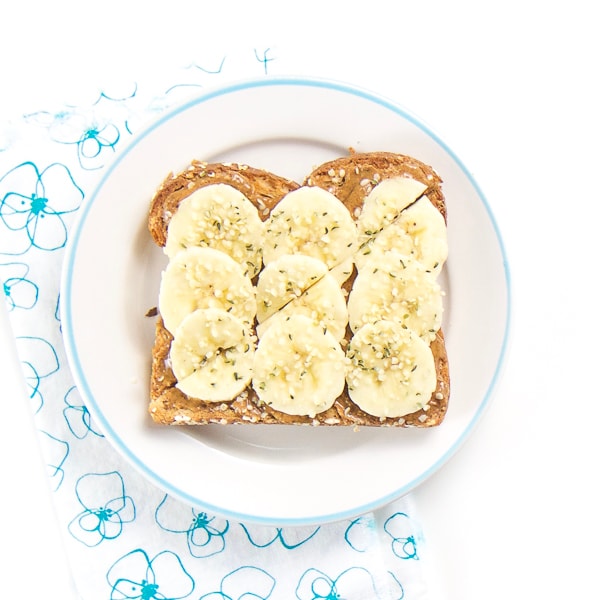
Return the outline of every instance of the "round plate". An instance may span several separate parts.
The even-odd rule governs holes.
[[[115,160],[83,208],[71,235],[64,268],[61,293],[62,323],[69,362],[79,389],[91,413],[114,446],[147,477],[171,495],[208,512],[240,520],[282,525],[324,523],[370,511],[412,490],[444,464],[466,438],[488,402],[505,353],[509,318],[509,281],[504,251],[496,224],[482,193],[457,156],[433,133],[400,106],[367,91],[339,83],[305,79],[265,78],[213,90],[164,115],[138,136]],[[182,171],[191,159],[244,162],[301,182],[316,164],[347,154],[349,147],[359,151],[390,151],[411,155],[433,166],[443,179],[448,212],[449,258],[441,280],[446,290],[444,328],[450,364],[451,387],[450,406],[443,425],[430,429],[344,428],[259,425],[176,427],[154,425],[147,414],[154,319],[144,316],[157,302],[160,273],[166,263],[164,252],[153,244],[145,223],[153,193],[168,173]]]

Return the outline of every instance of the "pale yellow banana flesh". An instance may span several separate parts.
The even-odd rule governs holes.
[[[327,266],[320,259],[300,254],[285,254],[266,265],[259,276],[256,288],[257,310],[257,319],[259,323],[263,322],[291,301],[301,295],[309,288],[325,276],[328,272]]]
[[[436,373],[434,359],[429,345],[412,331],[393,321],[380,320],[376,322],[364,325],[356,331],[348,346],[347,355],[350,361],[347,376],[348,390],[351,400],[369,414],[380,417],[402,417],[425,407],[436,387]]]
[[[170,260],[162,275],[159,293],[159,310],[166,328],[173,334],[184,317],[198,308],[220,308],[231,313],[247,323],[253,323],[256,312],[255,292],[251,281],[240,264],[223,252],[209,248],[194,247],[180,252]]]
[[[401,212],[395,220],[384,227],[375,234],[359,234],[359,249],[355,256],[355,262],[359,271],[371,260],[380,257],[388,251],[396,251],[402,254],[407,255],[421,263],[427,271],[438,274],[441,270],[447,258],[448,252],[446,225],[443,217],[426,196],[422,196],[415,202]]]
[[[410,178],[398,177],[385,180],[378,184],[365,199],[362,210],[357,222],[359,236],[370,236],[375,235],[398,218],[401,212],[418,199],[426,191],[426,186],[420,182]]]
[[[238,190],[226,184],[214,184],[198,189],[180,203],[168,226],[165,253],[172,259],[179,251],[192,247],[208,247],[222,251],[241,264],[252,279],[259,271],[262,264],[262,243],[264,226],[259,216],[258,209]]]
[[[323,329],[329,331],[337,341],[343,340],[348,322],[348,312],[345,297],[335,277],[327,273],[327,274],[264,321],[257,326],[257,334],[260,339],[273,324],[294,315],[302,315],[309,318]]]
[[[366,323],[370,323],[383,319],[396,321],[413,330],[428,343],[433,340],[442,323],[443,303],[443,296],[441,288],[435,277],[426,271],[420,263],[406,256],[393,252],[389,252],[378,260],[373,260],[358,273],[348,299],[349,326],[354,333]]]
[[[317,258],[325,263],[330,270],[351,256],[356,248],[357,236],[356,224],[346,207],[332,194],[320,188],[304,186],[287,194],[276,206],[265,225],[265,233],[263,254],[265,265],[284,254],[303,254]]]
[[[254,338],[248,326],[228,312],[221,309],[197,309],[185,317],[177,329],[171,344],[170,355],[171,366],[178,383],[177,387],[189,396],[211,402],[227,401],[236,397],[247,387],[251,380],[254,354]]]
[[[268,329],[258,343],[255,355],[252,385],[260,400],[268,406],[288,414],[313,416],[329,408],[342,393],[345,383],[345,356],[339,344],[332,334],[324,330],[311,319],[301,315],[293,315],[288,318],[279,320]]]

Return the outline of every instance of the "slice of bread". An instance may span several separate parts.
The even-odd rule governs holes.
[[[401,417],[376,417],[365,412],[352,402],[346,388],[330,408],[313,417],[290,415],[276,410],[261,402],[251,385],[235,398],[226,402],[209,402],[189,397],[176,387],[177,382],[170,365],[169,351],[173,337],[164,326],[162,318],[158,314],[152,358],[149,412],[155,423],[168,425],[233,424],[244,423],[349,426],[433,427],[441,424],[447,412],[450,390],[449,366],[443,334],[440,328],[431,344],[438,384],[425,408]],[[187,170],[166,179],[153,198],[148,219],[149,230],[155,242],[160,246],[165,246],[169,220],[182,200],[200,187],[214,183],[227,183],[239,190],[258,208],[261,218],[265,220],[281,198],[301,185],[271,173],[242,164],[209,164],[195,160]],[[446,219],[446,207],[441,187],[442,180],[433,169],[412,157],[384,152],[351,154],[326,163],[316,168],[305,178],[304,185],[315,186],[328,190],[347,206],[354,219],[358,216],[366,196],[379,182],[392,177],[405,176],[418,180],[427,186],[425,194]],[[354,272],[343,286],[349,291],[356,276]],[[345,340],[350,340],[353,333],[348,329]]]

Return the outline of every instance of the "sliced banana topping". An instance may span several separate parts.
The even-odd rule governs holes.
[[[314,416],[330,408],[347,386],[351,400],[364,411],[379,418],[400,417],[426,407],[436,387],[435,361],[430,346],[442,323],[443,293],[436,279],[449,253],[444,218],[424,194],[426,185],[406,176],[382,181],[368,195],[356,223],[343,203],[322,188],[305,186],[286,194],[263,224],[255,206],[239,191],[225,183],[202,187],[181,202],[169,224],[165,251],[170,260],[162,275],[159,296],[159,310],[165,326],[173,335],[169,357],[178,388],[188,396],[212,402],[229,402],[251,385],[261,402],[286,414]],[[355,266],[358,271],[348,298],[341,286],[353,275]],[[341,345],[349,326],[352,333],[345,354]]]
[[[248,327],[239,319],[222,309],[209,308],[195,310],[184,319],[176,330],[170,351],[171,366],[177,381],[177,387],[189,396],[211,402],[221,402],[231,400],[240,394],[251,381],[255,343]]]
[[[320,259],[331,269],[352,255],[356,248],[357,238],[356,225],[345,205],[332,194],[320,188],[304,186],[287,194],[276,206],[266,223],[263,253],[263,259],[266,265],[284,254],[303,254]]]
[[[250,279],[245,273],[242,266],[225,253],[210,248],[194,247],[180,252],[170,260],[162,275],[159,296],[159,311],[163,319],[165,327],[173,334],[183,319],[190,313],[199,308],[221,308],[247,323],[253,322],[256,312],[256,304],[255,291]]]
[[[345,260],[341,263],[334,267],[330,270],[330,274],[334,276],[340,286],[344,284],[349,278],[352,274],[354,267],[354,258],[355,257],[351,256]]]
[[[184,249],[192,247],[209,247],[223,251],[244,266],[251,278],[259,272],[262,262],[262,242],[264,226],[259,216],[257,208],[238,190],[227,184],[214,184],[198,189],[180,203],[168,226],[165,252],[171,258]]]
[[[260,400],[276,410],[293,415],[307,415],[312,417],[321,412],[330,408],[343,391],[345,383],[345,356],[339,344],[330,332],[326,331],[307,317],[300,315],[293,315],[286,319],[281,319],[267,330],[259,342],[254,355],[254,361],[252,385]]]
[[[446,224],[441,214],[426,196],[422,196],[415,202],[403,210],[395,220],[381,229],[359,233],[359,249],[356,254],[355,260],[358,270],[362,269],[367,262],[391,250],[410,256],[422,263],[427,270],[437,274],[441,271],[448,254],[448,248]]]
[[[433,355],[428,344],[413,332],[395,321],[381,320],[363,326],[355,333],[348,346],[347,355],[349,362],[347,376],[348,392],[352,401],[369,414],[380,417],[400,417],[414,412],[425,407],[436,387],[436,373]]]
[[[443,301],[442,290],[435,277],[418,262],[391,250],[378,260],[374,259],[368,263],[368,268],[364,268],[358,273],[348,299],[349,326],[354,333],[365,324],[383,319],[394,320],[413,330],[428,343],[433,340],[442,323]]]
[[[338,283],[333,275],[327,274],[300,295],[296,297],[267,319],[258,325],[257,334],[260,340],[267,330],[275,323],[295,315],[302,315],[308,318],[322,329],[331,333],[335,339],[339,341],[344,337],[348,320],[348,311],[345,297]]]
[[[364,242],[363,236],[372,236],[397,219],[401,212],[423,194],[428,187],[415,179],[405,177],[397,177],[384,180],[375,187],[365,199],[363,208],[357,222],[359,237],[359,245]]]
[[[300,254],[285,254],[266,265],[259,276],[256,288],[257,312],[257,319],[260,324],[275,313],[293,299],[298,297],[328,273],[327,266],[320,259]]]

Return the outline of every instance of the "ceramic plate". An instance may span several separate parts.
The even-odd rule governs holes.
[[[266,78],[215,89],[165,114],[137,137],[116,159],[82,209],[69,241],[61,289],[62,323],[69,361],[79,389],[93,417],[116,448],[147,477],[171,495],[206,511],[241,520],[282,525],[324,523],[370,511],[414,489],[452,456],[480,418],[496,382],[505,351],[509,317],[509,280],[502,242],[488,204],[470,174],[444,142],[405,109],[370,92],[343,84],[316,80]],[[433,166],[443,178],[448,210],[449,259],[440,279],[446,290],[444,325],[451,371],[451,403],[444,423],[435,429],[329,428],[248,425],[227,427],[216,425],[189,428],[154,426],[147,414],[150,362],[155,320],[144,316],[156,304],[161,271],[167,263],[163,252],[154,245],[145,226],[149,203],[156,188],[168,173],[183,170],[191,159],[245,162],[299,181],[318,163],[346,154],[350,146],[358,151],[388,150],[411,155]]]

